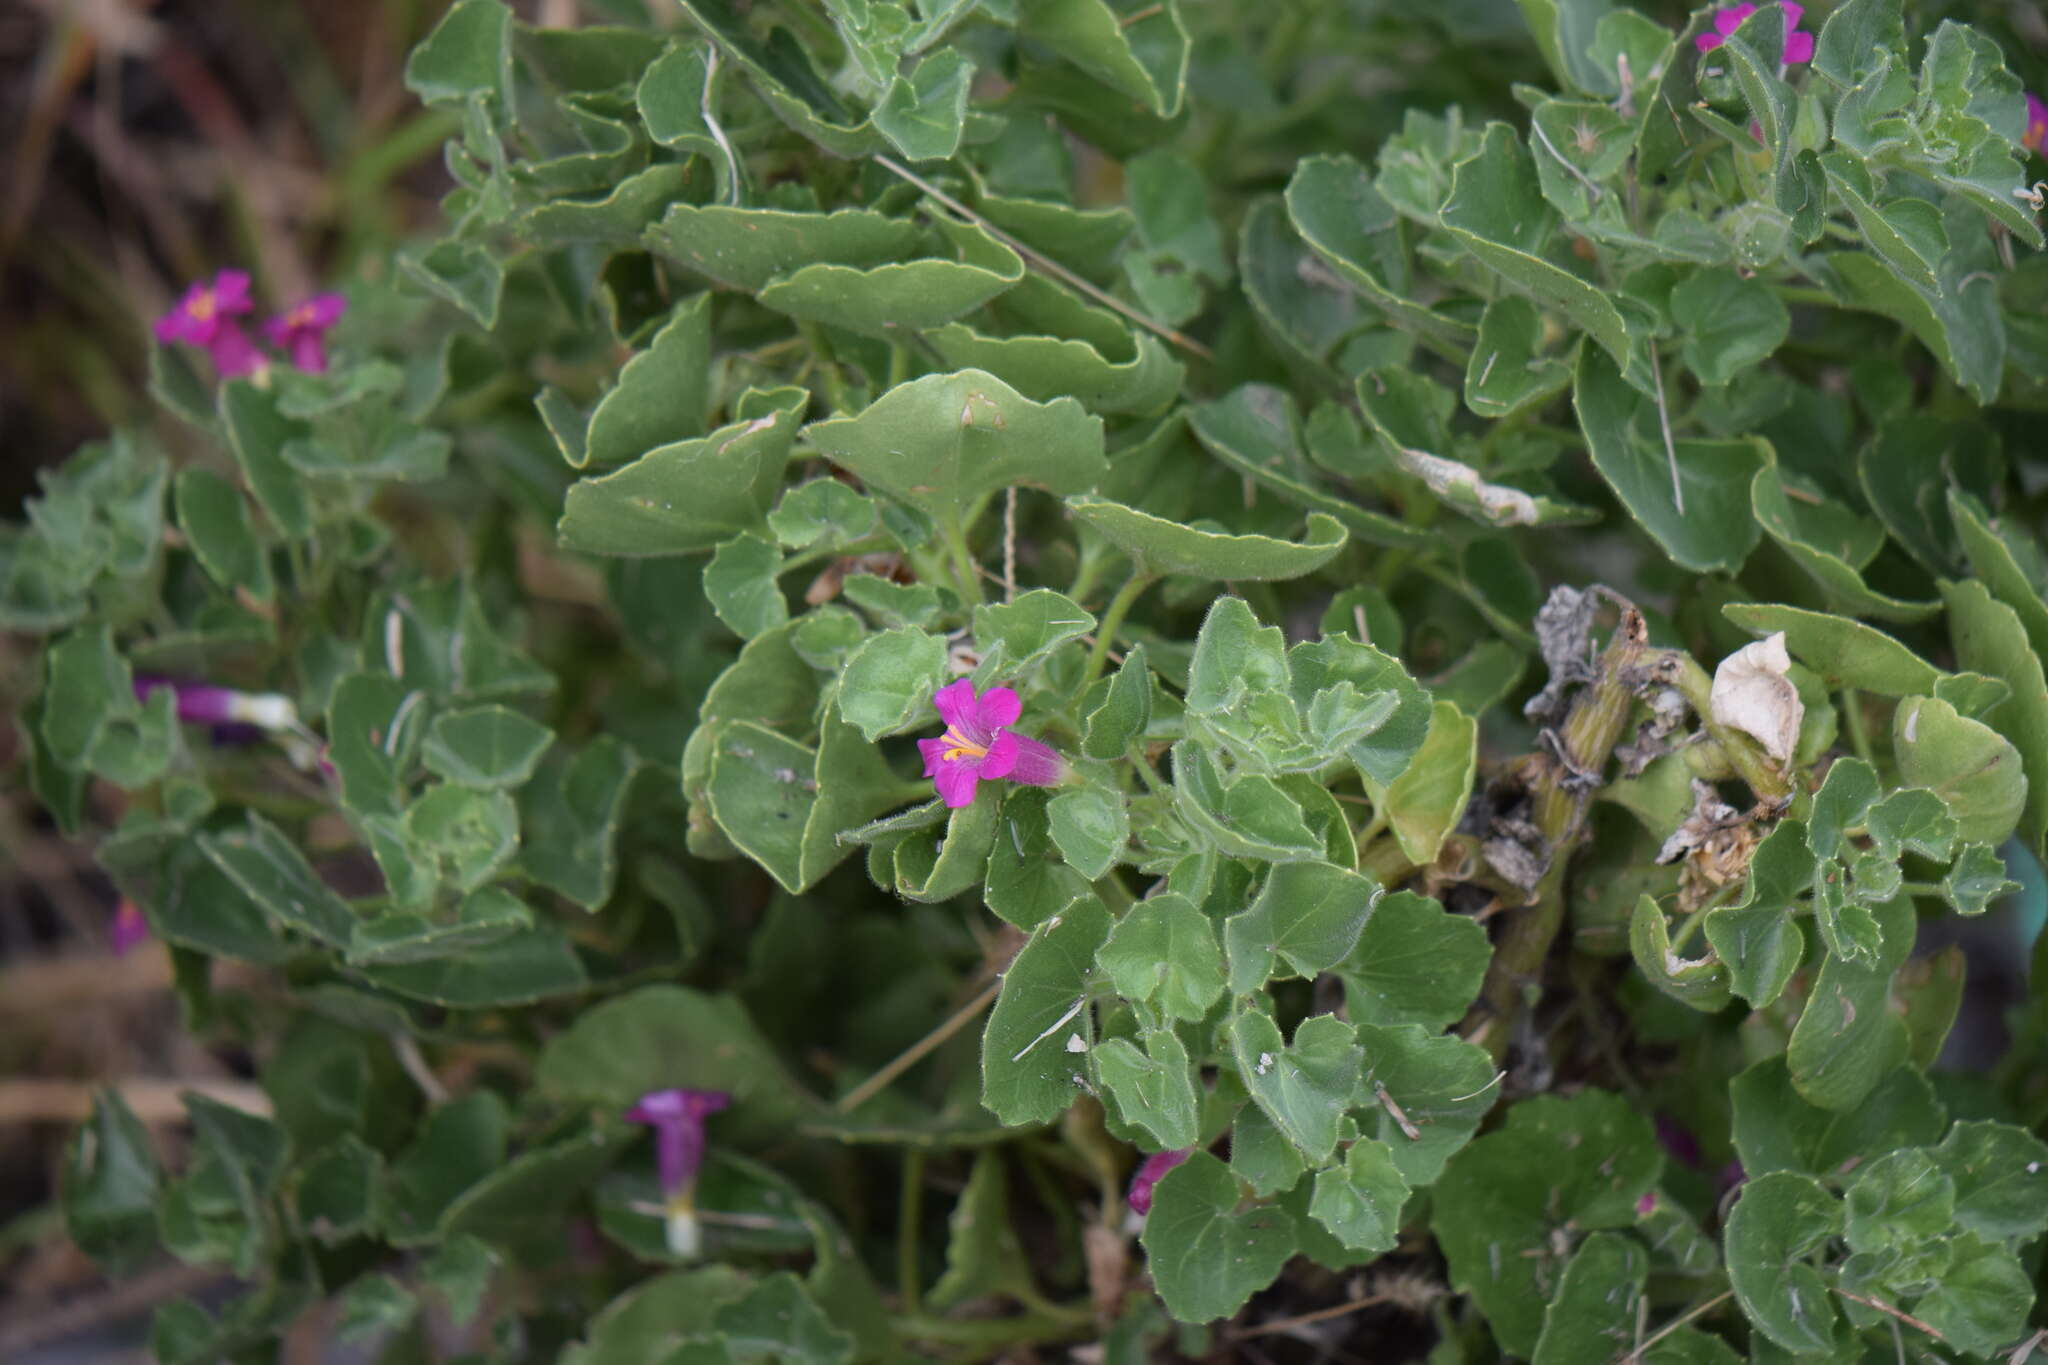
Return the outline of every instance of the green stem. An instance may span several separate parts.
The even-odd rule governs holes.
[[[1569,765],[1546,753],[1529,760],[1535,821],[1551,860],[1527,901],[1506,926],[1488,971],[1481,999],[1470,1020],[1474,1027],[1489,1023],[1483,1044],[1498,1063],[1515,1033],[1518,1013],[1527,1004],[1528,987],[1541,979],[1542,967],[1565,920],[1564,876],[1591,805],[1589,792],[1566,784],[1573,771],[1601,773],[1625,726],[1634,697],[1622,675],[1640,671],[1646,650],[1647,629],[1638,613],[1629,608],[1600,659],[1596,680],[1577,698],[1558,739]]]
[[[1112,642],[1131,606],[1155,579],[1139,564],[1110,603],[1098,625],[1095,641],[1075,695],[1079,696],[1100,676]]]
[[[943,535],[948,552],[952,558],[955,583],[963,602],[970,608],[981,603],[982,595],[979,573],[962,524],[957,514],[944,522]]]
[[[1853,688],[1844,688],[1841,695],[1841,705],[1844,721],[1852,747],[1857,757],[1875,768],[1867,721],[1863,711],[1859,692]]]
[[[1940,884],[1915,881],[1905,881],[1900,884],[1900,892],[1914,896],[1945,897],[1947,893]]]
[[[921,1282],[919,1259],[925,1155],[923,1151],[913,1148],[905,1151],[903,1158],[897,1254],[899,1290],[906,1315],[917,1316],[921,1311]]]

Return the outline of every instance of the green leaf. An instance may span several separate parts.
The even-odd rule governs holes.
[[[1021,35],[1041,42],[1094,77],[1163,118],[1172,118],[1180,111],[1187,77],[1190,43],[1176,2],[1169,0],[1158,9],[1121,13],[1104,0],[1022,0],[1017,10],[1017,26]]]
[[[250,811],[245,829],[198,835],[196,843],[208,859],[267,914],[290,929],[333,947],[346,947],[356,920],[348,905],[319,878],[296,844],[262,816]]]
[[[1755,518],[1767,534],[1818,584],[1832,605],[1845,614],[1871,616],[1907,624],[1928,618],[1940,609],[1936,602],[1915,602],[1893,598],[1869,588],[1859,572],[1877,552],[1884,539],[1882,529],[1839,505],[1822,500],[1810,503],[1794,498],[1787,488],[1818,498],[1811,490],[1788,482],[1775,466],[1759,468],[1750,487]]]
[[[1498,1097],[1500,1076],[1485,1050],[1454,1036],[1439,1036],[1423,1025],[1405,1024],[1384,1027],[1361,1023],[1357,1032],[1367,1058],[1361,1089],[1361,1127],[1390,1147],[1397,1167],[1412,1186],[1419,1188],[1437,1180],[1449,1158],[1470,1140]]]
[[[444,781],[431,786],[406,809],[405,832],[415,849],[439,868],[439,876],[466,893],[483,886],[518,851],[519,833],[517,809],[510,795],[502,790],[483,790]]]
[[[1769,357],[1790,334],[1790,314],[1773,289],[1764,283],[1724,270],[1700,270],[1680,282],[1671,294],[1671,314],[1681,333],[1683,357],[1689,367],[1705,385],[1720,386]]]
[[[1468,408],[1481,418],[1500,419],[1549,399],[1571,382],[1572,370],[1563,358],[1545,354],[1543,321],[1535,305],[1522,295],[1501,295],[1487,304],[1465,374],[1464,395]]]
[[[1581,348],[1573,403],[1596,469],[1634,519],[1680,567],[1697,572],[1736,572],[1761,537],[1757,521],[1751,512],[1750,486],[1768,458],[1759,439],[1727,441],[1678,440],[1665,449],[1655,404],[1631,388],[1606,355],[1591,348]],[[1677,491],[1671,471],[1675,452]]]
[[[2024,761],[2027,774],[2024,824],[2037,850],[2048,845],[2048,682],[2041,658],[2030,645],[2038,612],[2021,612],[1991,597],[1985,581],[1944,584],[1943,595],[1948,607],[1950,635],[1961,667],[2005,681],[2012,696],[1987,712],[1984,721],[2005,738]],[[1969,833],[1970,822],[1963,819],[1966,841],[1997,842],[1993,837]]]
[[[396,259],[400,272],[407,280],[454,307],[486,332],[495,329],[505,286],[505,271],[501,259],[478,244],[457,240],[445,240],[423,250],[416,248],[401,250]]]
[[[977,226],[939,217],[933,223],[960,259],[931,256],[864,269],[834,264],[811,264],[769,282],[756,296],[762,304],[800,319],[837,326],[891,341],[903,331],[921,331],[951,322],[1021,282],[1026,275],[1022,259],[1005,243]]]
[[[1433,1226],[1446,1255],[1452,1286],[1471,1293],[1504,1350],[1523,1356],[1532,1355],[1543,1328],[1543,1306],[1566,1261],[1569,1239],[1564,1228],[1589,1231],[1633,1225],[1636,1201],[1654,1185],[1662,1161],[1649,1118],[1619,1096],[1588,1089],[1568,1098],[1537,1096],[1515,1105],[1501,1129],[1473,1142],[1452,1158],[1434,1187]]]
[[[1110,680],[1101,701],[1085,718],[1081,749],[1087,757],[1107,761],[1122,757],[1130,744],[1142,735],[1150,718],[1153,684],[1144,649],[1141,645],[1132,648]]]
[[[959,147],[975,68],[971,59],[954,48],[942,48],[924,56],[908,74],[895,76],[872,114],[874,125],[905,157],[915,162],[952,157]]]
[[[876,504],[841,481],[828,477],[814,479],[787,489],[767,518],[769,528],[784,547],[796,550],[816,545],[827,547],[849,545],[874,535],[880,528]]]
[[[501,97],[501,83],[509,63],[509,36],[514,16],[499,0],[463,0],[449,9],[436,26],[407,59],[404,74],[405,86],[428,104],[460,104],[473,94]]]
[[[1014,679],[1042,663],[1063,645],[1092,632],[1097,624],[1094,616],[1062,594],[1043,588],[1027,591],[1008,603],[976,605],[972,614],[974,642],[984,658],[999,650],[1001,676]]]
[[[1856,1106],[1832,1111],[1810,1103],[1796,1089],[1785,1057],[1777,1056],[1756,1062],[1729,1084],[1734,1113],[1733,1136],[1737,1156],[1752,1175],[1783,1169],[1832,1178],[1845,1168],[1897,1148],[1930,1144],[1942,1133],[1947,1117],[1925,1077],[1915,1068],[1902,1066],[1889,1071]]]
[[[1373,908],[1354,950],[1334,968],[1344,984],[1349,1015],[1355,1022],[1383,1025],[1414,1024],[1437,1030],[1460,1019],[1476,997],[1492,952],[1484,927],[1469,917],[1448,914],[1436,900],[1405,891],[1383,896]]]
[[[554,731],[518,713],[496,704],[443,713],[433,720],[420,755],[425,766],[439,777],[474,788],[517,787],[528,780],[554,738]]]
[[[1287,188],[1285,201],[1290,220],[1304,241],[1382,312],[1393,325],[1439,343],[1455,346],[1471,343],[1473,330],[1469,323],[1414,302],[1415,288],[1394,209],[1357,160],[1342,156],[1312,156],[1299,161]],[[1431,215],[1444,197],[1440,192],[1428,201]],[[1383,152],[1382,165],[1394,158]]]
[[[1288,658],[1297,708],[1310,709],[1316,696],[1339,683],[1349,682],[1362,698],[1389,691],[1398,699],[1395,710],[1377,727],[1349,744],[1345,752],[1365,780],[1385,785],[1398,781],[1426,740],[1434,716],[1430,696],[1392,655],[1343,635],[1325,636],[1322,640],[1301,642],[1290,648]]]
[[[1255,534],[1238,535],[1177,523],[1105,498],[1082,495],[1066,498],[1068,512],[1154,573],[1182,573],[1205,579],[1235,581],[1279,580],[1305,576],[1329,562],[1343,548],[1347,534],[1342,523],[1318,511],[1309,514],[1305,541],[1289,542]]]
[[[1231,992],[1242,995],[1258,992],[1273,975],[1312,977],[1343,962],[1355,947],[1381,889],[1373,879],[1323,862],[1274,863],[1253,905],[1223,923]]]
[[[901,627],[869,636],[848,660],[840,685],[839,702],[843,715],[870,741],[933,723],[932,697],[947,681],[949,672],[945,639],[914,627]]]
[[[1366,1138],[1351,1145],[1340,1165],[1321,1170],[1316,1175],[1310,1213],[1349,1249],[1375,1255],[1391,1250],[1398,1242],[1401,1210],[1411,1190],[1384,1142]]]
[[[679,303],[645,348],[625,362],[615,383],[590,413],[582,460],[570,462],[578,467],[606,467],[632,462],[657,449],[669,447],[704,435],[709,404],[711,328],[710,295],[697,294]]]
[[[1125,1124],[1144,1128],[1163,1149],[1176,1150],[1194,1146],[1199,1136],[1196,1092],[1186,1050],[1170,1028],[1145,1031],[1143,1053],[1127,1039],[1115,1038],[1098,1043],[1090,1053],[1097,1078]]]
[[[1872,908],[1882,940],[1874,963],[1849,960],[1831,953],[1824,961],[1786,1051],[1794,1085],[1806,1099],[1824,1108],[1843,1109],[1859,1103],[1886,1073],[1906,1057],[1907,1044],[1903,1024],[1888,1008],[1892,975],[1910,952],[1914,918],[1910,897],[1902,895]]]
[[[1903,54],[1906,45],[1901,0],[1848,0],[1830,13],[1818,36],[1812,68],[1841,88],[1852,87],[1877,68],[1887,54]]]
[[[1012,485],[1027,484],[1064,494],[1090,487],[1106,475],[1101,423],[1070,398],[1035,404],[992,375],[972,370],[949,375],[932,375],[894,387],[858,415],[813,423],[805,433],[823,455],[860,478],[864,484],[926,514],[942,526],[960,526],[983,497]]]
[[[1917,289],[1869,254],[1846,251],[1829,253],[1825,260],[1839,287],[1834,291],[1848,307],[1879,313],[1900,322],[1936,355],[1951,378],[1979,403],[1993,402],[2002,383],[2006,345],[1996,289],[1988,280],[1950,279],[1946,273],[1939,291]]]
[[[1328,1162],[1338,1139],[1338,1122],[1355,1101],[1364,1058],[1353,1027],[1332,1015],[1314,1015],[1300,1024],[1291,1043],[1286,1043],[1271,1015],[1257,1007],[1239,1010],[1227,1026],[1229,1043],[1240,1074],[1254,1101],[1315,1167]]]
[[[1582,1241],[1564,1268],[1554,1295],[1545,1310],[1542,1330],[1531,1358],[1532,1365],[1570,1365],[1604,1358],[1613,1353],[1617,1342],[1632,1337],[1637,1330],[1638,1308],[1650,1268],[1648,1254],[1635,1239],[1616,1232],[1599,1230]]]
[[[1957,822],[1958,836],[1966,842],[1996,844],[2012,832],[2027,804],[2030,786],[2017,748],[1988,726],[1961,716],[1948,703],[1929,697],[1908,697],[1900,703],[1894,715],[1893,744],[1901,781],[1910,786],[1930,788],[1945,801]]]
[[[2048,1228],[2048,1145],[2015,1125],[1988,1121],[1958,1121],[1932,1153],[1935,1163],[1954,1184],[1954,1218],[1964,1228],[1987,1240],[2026,1241]]]
[[[489,1172],[450,1201],[439,1217],[437,1231],[441,1241],[468,1235],[500,1242],[530,1237],[560,1223],[568,1209],[635,1138],[636,1130],[608,1121],[589,1128],[563,1141],[526,1150]]]
[[[599,736],[571,758],[557,750],[521,789],[518,796],[523,837],[518,866],[526,876],[589,909],[598,909],[610,898],[617,871],[616,845],[618,828],[631,783],[640,765],[630,749],[611,736]]]
[[[771,542],[753,533],[743,533],[719,545],[702,577],[704,593],[721,620],[743,639],[751,639],[788,621],[788,605],[776,580],[784,562],[780,550]]]
[[[1050,836],[1067,863],[1091,882],[1104,876],[1125,857],[1129,838],[1129,817],[1121,794],[1093,785],[1055,795],[1048,806]]]
[[[1184,896],[1169,891],[1138,902],[1120,918],[1097,956],[1097,964],[1119,994],[1132,1001],[1154,1003],[1168,1018],[1199,1021],[1225,992],[1224,963],[1210,920]]]
[[[780,1132],[814,1106],[736,998],[730,995],[712,995],[685,987],[652,984],[587,1009],[543,1047],[534,1077],[541,1092],[565,1103],[585,1103],[622,1111],[650,1090],[674,1087],[726,1091],[734,1097],[731,1113],[713,1120],[715,1133],[729,1122],[734,1140],[763,1139]]]
[[[1010,1217],[1007,1166],[999,1150],[993,1149],[976,1155],[969,1178],[950,1216],[945,1271],[925,1299],[933,1310],[943,1312],[960,1303],[990,1295],[1029,1296],[1037,1292],[1026,1253]]]
[[[1844,1238],[1853,1252],[1875,1252],[1894,1247],[1906,1248],[1947,1235],[1955,1218],[1955,1186],[1952,1178],[1941,1170],[1926,1148],[1890,1151],[1853,1171],[1845,1188]]]
[[[1607,294],[1541,256],[1556,223],[1553,212],[1543,199],[1531,156],[1507,124],[1488,124],[1477,155],[1456,165],[1449,198],[1442,204],[1441,222],[1478,260],[1515,288],[1565,313],[1580,329],[1592,336],[1624,372],[1634,372],[1640,363],[1622,315]]]
[[[922,339],[949,369],[980,369],[996,375],[1028,398],[1043,402],[1070,395],[1097,413],[1155,414],[1178,394],[1184,370],[1160,342],[1148,334],[1136,332],[1106,314],[1077,305],[1066,327],[1058,317],[1032,317],[1029,324],[1051,334],[988,336],[958,321],[925,333]],[[1032,284],[1028,279],[1003,299],[1007,308]],[[1081,330],[1081,337],[1057,333]]]
[[[1205,1322],[1234,1314],[1251,1295],[1271,1282],[1297,1247],[1297,1231],[1289,1214],[1269,1205],[1256,1205],[1240,1214],[1238,1184],[1222,1161],[1198,1150],[1159,1181],[1141,1239],[1156,1287],[1170,1314],[1184,1322]]]
[[[1292,684],[1283,633],[1276,627],[1262,625],[1244,600],[1231,595],[1214,600],[1198,633],[1189,671],[1185,703],[1188,711],[1197,715],[1216,713],[1236,704],[1246,694],[1286,694]]]
[[[314,1239],[331,1246],[377,1231],[375,1198],[384,1178],[384,1156],[353,1134],[347,1134],[313,1155],[295,1172],[292,1189],[293,1213]]]
[[[1941,883],[1942,893],[1961,914],[1970,915],[1982,914],[1994,902],[2021,889],[2019,884],[2007,879],[2005,864],[1988,844],[1972,843],[1964,846],[1957,855],[1954,864]]]
[[[1866,165],[1855,156],[1835,151],[1820,158],[1831,193],[1847,207],[1871,249],[1902,278],[1931,291],[1939,288],[1937,269],[1949,246],[1937,206],[1927,201],[1906,196],[1878,204],[1878,188]]]
[[[649,234],[649,245],[719,283],[756,295],[774,279],[816,262],[862,268],[900,259],[916,248],[920,235],[916,222],[863,209],[844,209],[830,214],[802,213],[763,208],[676,204]]]
[[[342,1342],[364,1342],[403,1329],[420,1309],[417,1296],[388,1275],[369,1273],[358,1277],[335,1296],[335,1338]]]
[[[983,895],[991,911],[1018,928],[1031,930],[1089,891],[1077,872],[1054,856],[1047,813],[1050,794],[1040,789],[1020,788],[1007,792],[1001,805],[987,866]],[[945,819],[944,808],[933,802],[930,807],[935,821]],[[1221,967],[1219,953],[1216,974],[1220,994]]]
[[[2033,1280],[2017,1256],[2003,1244],[1985,1242],[1967,1233],[1955,1239],[1954,1254],[1934,1290],[1913,1302],[1910,1310],[1957,1350],[1982,1358],[2024,1337],[2034,1299]]]
[[[1673,951],[1663,912],[1651,895],[1640,895],[1630,919],[1629,942],[1634,961],[1646,979],[1660,991],[1703,1013],[1718,1013],[1731,999],[1730,972],[1726,965],[1710,957],[1691,959],[1679,958]]]
[[[1783,631],[1788,651],[1802,664],[1817,673],[1830,689],[1851,687],[1893,697],[1930,693],[1941,673],[1936,668],[1889,635],[1854,620],[1792,606],[1729,602],[1722,607],[1723,616],[1758,638]]]
[[[351,965],[379,965],[429,961],[459,955],[534,927],[533,912],[515,896],[499,887],[488,887],[465,897],[452,919],[404,911],[390,912],[357,923],[346,956]]]
[[[1473,788],[1477,767],[1478,723],[1448,701],[1434,701],[1428,735],[1404,772],[1387,787],[1368,781],[1367,789],[1408,861],[1419,866],[1432,864],[1446,839],[1462,819]]]
[[[149,1133],[117,1091],[110,1089],[95,1093],[90,1117],[67,1144],[61,1196],[65,1231],[81,1250],[116,1274],[139,1265],[157,1249],[156,1205],[160,1180],[158,1164]]]
[[[356,974],[374,985],[407,997],[452,1009],[486,1009],[525,1004],[550,997],[580,993],[590,985],[581,961],[561,933],[542,921],[529,931],[509,934],[455,956],[414,963],[388,963],[361,967]]]
[[[800,390],[751,391],[739,402],[740,419],[702,438],[680,441],[652,450],[634,462],[602,477],[581,480],[567,491],[558,533],[564,547],[604,555],[649,555],[693,553],[711,549],[736,534],[759,527],[774,496],[807,399]]]
[[[1841,1230],[1842,1216],[1840,1202],[1813,1178],[1786,1170],[1749,1178],[1729,1217],[1726,1237],[1728,1272],[1736,1297],[1750,1320],[1776,1344],[1796,1354],[1835,1352],[1838,1320],[1827,1284],[1807,1259],[1811,1252]]]
[[[1084,1058],[1095,1037],[1092,1011],[1087,1008],[1087,986],[1093,959],[1111,929],[1108,913],[1092,895],[1085,895],[1039,925],[1003,977],[1003,986],[984,1034],[982,1046],[982,1105],[1008,1125],[1049,1122],[1064,1112],[1081,1091],[1086,1079]],[[1079,1053],[1068,1048],[1074,1037],[1084,1044]]]
[[[179,472],[173,487],[179,525],[196,556],[211,577],[229,592],[241,591],[260,601],[270,601],[274,591],[268,556],[256,534],[240,491],[228,480],[206,469],[190,468]]]

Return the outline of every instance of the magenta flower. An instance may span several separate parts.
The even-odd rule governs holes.
[[[188,683],[162,677],[143,675],[132,680],[137,700],[145,701],[157,690],[168,688],[175,693],[177,718],[182,722],[218,726],[254,726],[266,731],[289,731],[298,728],[296,708],[291,699],[280,694],[250,694],[208,684]]]
[[[702,1248],[694,1204],[694,1188],[705,1151],[705,1120],[709,1114],[725,1109],[732,1099],[726,1092],[680,1089],[667,1089],[647,1092],[625,1116],[626,1120],[655,1128],[658,1173],[665,1199],[667,1245],[678,1257],[695,1258]]]
[[[323,373],[327,367],[324,337],[346,310],[346,300],[338,293],[322,293],[302,302],[266,322],[263,331],[272,344],[287,354],[296,368],[309,373]]]
[[[1142,1215],[1149,1213],[1155,1186],[1167,1173],[1187,1160],[1195,1148],[1151,1154],[1145,1159],[1133,1179],[1127,1195],[1127,1203],[1133,1212]]]
[[[949,808],[960,808],[972,804],[979,779],[1005,779],[1038,787],[1058,784],[1065,772],[1064,760],[1045,743],[1010,730],[1021,715],[1021,700],[1013,689],[997,686],[977,695],[971,680],[962,678],[938,690],[931,700],[947,727],[942,737],[918,740],[926,773]]]
[[[2048,103],[2028,91],[2025,96],[2026,108],[2026,122],[2022,140],[2024,146],[2038,154],[2048,157]]]
[[[220,375],[231,377],[251,373],[263,367],[264,359],[234,319],[252,311],[248,273],[237,270],[221,270],[212,283],[194,282],[176,306],[155,323],[155,334],[164,343],[183,343],[206,349]]]
[[[1803,14],[1803,5],[1786,0],[1782,6],[1785,18],[1785,35],[1782,58],[1785,65],[1803,64],[1812,61],[1815,39],[1811,33],[1795,30]],[[1758,7],[1751,2],[1715,10],[1713,21],[1716,32],[1698,35],[1695,39],[1696,49],[1703,54],[1721,46]]]
[[[110,947],[114,956],[122,957],[148,939],[150,932],[147,922],[134,902],[124,897],[119,902],[108,929]]]

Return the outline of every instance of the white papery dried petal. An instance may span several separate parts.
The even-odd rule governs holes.
[[[1803,721],[1803,704],[1788,674],[1790,660],[1781,631],[1742,648],[1724,659],[1716,670],[1710,693],[1710,709],[1713,721],[1749,733],[1779,763],[1789,763]]]

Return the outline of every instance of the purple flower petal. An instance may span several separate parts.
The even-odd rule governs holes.
[[[1006,775],[1010,781],[1033,786],[1052,786],[1062,781],[1066,773],[1066,764],[1058,752],[1041,741],[1026,735],[1012,735],[1016,741],[1015,758]]]
[[[924,761],[924,777],[935,778],[945,765],[944,754],[950,746],[946,740],[939,738],[923,738],[918,740],[917,744]]]
[[[1015,724],[1022,714],[1022,701],[1014,690],[1006,687],[995,687],[981,694],[977,704],[977,725],[991,734]]]
[[[1781,8],[1785,16],[1785,24],[1788,40],[1792,31],[1802,19],[1804,12],[1804,6],[1789,0],[1782,0]]]
[[[726,1092],[677,1089],[648,1092],[625,1115],[627,1120],[655,1128],[659,1177],[666,1196],[685,1194],[693,1187],[702,1159],[705,1143],[705,1117],[729,1106],[732,1097]]]
[[[965,737],[984,743],[990,736],[980,732],[978,724],[979,712],[972,680],[963,677],[939,689],[932,697],[933,705],[948,728]]]
[[[1788,33],[1785,42],[1783,56],[1786,64],[1802,64],[1812,61],[1815,49],[1815,40],[1813,34],[1801,31]]]
[[[266,360],[238,325],[222,323],[206,346],[211,359],[220,376],[231,378],[253,373],[265,367]]]
[[[222,315],[239,315],[251,312],[250,277],[245,270],[225,269],[217,273],[212,288],[214,310]]]
[[[1127,1196],[1127,1202],[1132,1211],[1142,1215],[1150,1212],[1155,1185],[1170,1171],[1187,1160],[1193,1154],[1194,1148],[1156,1153],[1147,1157],[1134,1177]]]
[[[971,805],[975,798],[977,784],[980,776],[978,763],[965,761],[945,761],[933,776],[936,789],[947,807],[957,809]]]
[[[2022,140],[2024,146],[2038,153],[2048,154],[2048,103],[2030,92],[2025,95],[2027,118]]]
[[[123,956],[148,939],[150,932],[147,922],[137,906],[130,900],[123,898],[119,903],[115,914],[109,926],[110,949],[117,958]]]
[[[1703,33],[1695,37],[1695,43],[1697,51],[1703,54],[1722,46],[1725,41],[1724,37],[1717,33]]]

